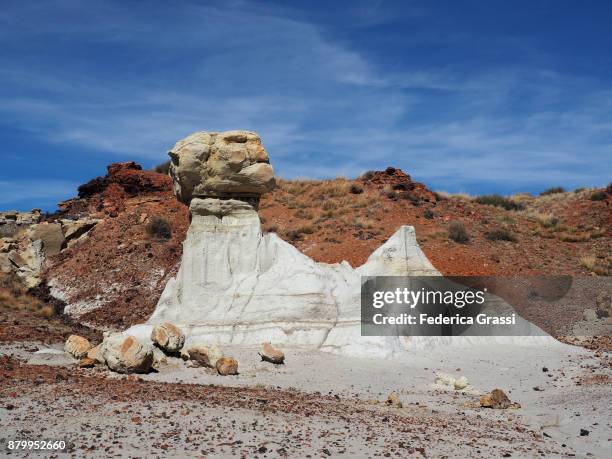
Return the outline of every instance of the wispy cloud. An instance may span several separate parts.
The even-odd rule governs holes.
[[[606,183],[612,138],[612,90],[585,77],[563,75],[544,66],[513,65],[453,71],[452,67],[425,66],[407,56],[402,65],[385,65],[350,40],[335,38],[333,33],[289,7],[273,8],[245,1],[207,4],[183,3],[176,7],[162,1],[147,9],[130,7],[129,2],[102,1],[88,4],[69,0],[57,0],[33,4],[14,3],[0,13],[0,46],[19,48],[0,70],[0,127],[23,130],[46,142],[158,162],[175,140],[197,130],[253,129],[260,133],[278,171],[285,176],[325,177],[356,174],[364,170],[392,165],[403,167],[419,179],[447,189],[474,189],[481,183],[497,184],[500,189]],[[381,4],[350,9],[358,27],[373,27],[398,19]],[[422,5],[411,14],[425,15]]]

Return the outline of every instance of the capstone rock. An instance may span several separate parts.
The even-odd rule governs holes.
[[[269,163],[269,157],[257,133],[246,131],[228,131],[226,132],[197,132],[177,142],[169,152],[171,160],[169,172],[173,180],[175,194],[180,201],[189,204],[193,197],[233,198],[251,199],[257,202],[262,194],[271,190],[275,184],[273,169]]]

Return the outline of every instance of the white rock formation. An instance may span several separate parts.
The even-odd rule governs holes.
[[[177,277],[169,281],[148,323],[130,328],[126,333],[148,340],[153,325],[168,322],[174,323],[186,333],[187,340],[227,345],[257,345],[268,340],[283,346],[299,346],[350,355],[383,358],[405,353],[408,349],[425,348],[434,344],[459,343],[456,337],[435,337],[361,336],[361,308],[360,304],[361,276],[440,276],[416,243],[414,227],[404,225],[360,267],[355,269],[345,262],[334,264],[317,263],[274,234],[262,234],[257,209],[244,200],[231,199],[231,195],[223,199],[191,197],[190,208],[192,219],[183,248],[183,256]],[[185,176],[198,177],[201,173],[191,171],[182,163],[173,165]],[[189,188],[198,190],[198,196],[206,196],[206,189],[189,181]],[[185,200],[184,187],[175,186],[177,197]],[[526,334],[531,334],[531,324],[525,322]],[[181,158],[171,154],[174,162]],[[228,193],[232,191],[230,187],[223,190]]]

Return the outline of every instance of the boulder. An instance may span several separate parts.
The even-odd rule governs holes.
[[[65,343],[64,350],[71,355],[76,358],[81,359],[87,356],[88,351],[93,347],[89,341],[85,338],[78,335],[70,335]]]
[[[280,350],[272,346],[270,342],[267,342],[262,344],[259,354],[261,357],[262,361],[266,361],[275,364],[283,364],[285,358],[284,353]]]
[[[398,408],[402,408],[403,406],[402,402],[399,399],[398,395],[394,392],[390,393],[386,401],[386,404],[390,406]]]
[[[147,343],[142,343],[132,336],[117,333],[109,336],[105,339],[102,345],[102,356],[108,367],[112,370],[121,373],[145,373],[150,370],[153,362],[153,346]]]
[[[100,343],[99,345],[92,347],[87,353],[87,358],[94,360],[96,363],[103,364],[105,363],[102,353],[102,346]]]
[[[67,241],[71,241],[78,238],[83,235],[89,231],[97,224],[98,220],[87,219],[74,221],[68,220],[62,220],[62,228],[65,240]]]
[[[217,360],[216,365],[215,365],[218,373],[223,376],[230,375],[238,375],[238,362],[234,358],[228,357],[222,357]]]
[[[29,232],[29,236],[32,241],[42,240],[45,256],[51,256],[57,254],[65,247],[66,241],[62,229],[62,225],[58,223],[49,223],[45,222],[31,226]]]
[[[171,323],[167,322],[154,326],[151,333],[151,339],[157,347],[169,353],[178,353],[182,348],[185,341],[185,335],[180,329]]]
[[[162,366],[167,364],[168,360],[166,354],[159,348],[154,346],[153,351],[153,361],[152,366],[155,370],[159,371]]]
[[[222,351],[218,346],[199,343],[192,343],[186,350],[187,358],[191,361],[200,366],[215,368],[218,360],[223,357]]]
[[[180,201],[188,204],[193,197],[213,197],[220,198],[233,197],[258,199],[260,195],[271,190],[275,185],[273,169],[269,163],[269,157],[261,142],[260,138],[256,133],[247,131],[228,131],[226,132],[196,132],[177,142],[169,152],[171,160],[169,173],[173,180],[175,194]]]
[[[496,409],[505,409],[509,408],[514,405],[510,400],[506,394],[500,389],[493,389],[490,393],[483,395],[480,399],[480,403],[481,407],[484,407]]]
[[[0,272],[6,274],[7,274],[13,271],[14,267],[13,263],[10,261],[9,254],[5,253],[0,253]]]

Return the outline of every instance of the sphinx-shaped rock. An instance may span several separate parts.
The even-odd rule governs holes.
[[[225,132],[197,132],[177,142],[169,152],[171,160],[170,169],[175,194],[180,201],[189,204],[194,197],[207,198],[240,198],[257,202],[260,196],[274,187],[274,172],[269,163],[268,155],[256,133],[245,131],[229,131]]]
[[[131,327],[126,333],[147,340],[154,325],[169,322],[177,324],[186,334],[186,342],[201,342],[220,345],[252,346],[271,341],[282,346],[299,346],[347,355],[386,358],[405,354],[405,350],[420,349],[446,341],[450,337],[361,336],[361,293],[362,276],[440,276],[418,245],[413,226],[403,226],[368,258],[364,265],[354,268],[345,262],[337,264],[317,263],[273,233],[262,234],[257,208],[258,196],[273,186],[272,170],[258,136],[253,133],[232,131],[224,133],[196,133],[179,142],[170,153],[172,160],[171,173],[177,198],[190,204],[191,222],[183,248],[181,264],[176,277],[169,280],[151,317],[146,324]],[[251,174],[255,165],[264,173]],[[524,334],[530,334],[528,325]]]

